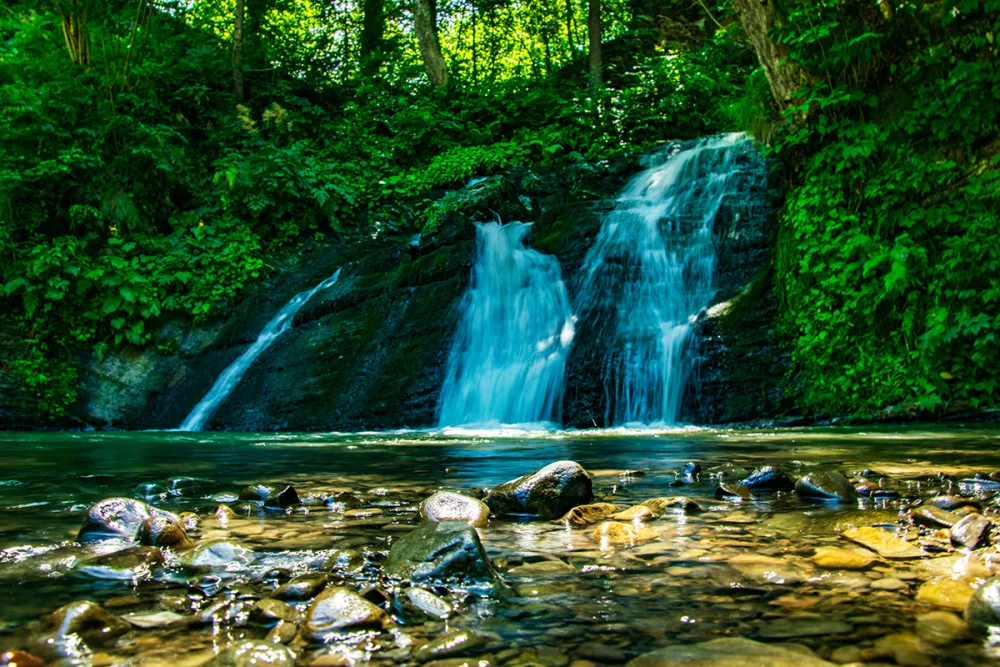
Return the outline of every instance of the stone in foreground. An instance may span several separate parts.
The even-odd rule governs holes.
[[[627,663],[626,667],[719,667],[733,665],[741,667],[832,667],[833,663],[827,662],[811,655],[779,646],[761,643],[742,638],[726,638],[692,645],[671,646],[638,657]]]
[[[391,620],[384,611],[353,591],[339,587],[328,588],[315,599],[307,610],[302,631],[304,637],[309,641],[323,643],[332,636],[344,631],[369,630],[380,630],[391,626]]]
[[[1000,626],[1000,576],[993,576],[975,591],[968,603],[964,613],[965,620],[974,630],[985,631],[991,627]]]
[[[572,461],[560,461],[548,465],[535,472],[505,483],[491,490],[484,501],[497,516],[523,514],[539,516],[546,519],[555,519],[562,516],[574,507],[591,502],[594,498],[591,477],[582,466]]]
[[[857,494],[855,488],[844,475],[834,472],[822,471],[809,474],[796,481],[794,488],[796,493],[799,497],[841,502],[856,502]]]
[[[410,581],[414,583],[435,583],[452,585],[489,594],[499,593],[505,587],[486,554],[475,528],[462,522],[447,521],[422,526],[396,541],[392,546],[384,565],[384,573],[390,578]]]
[[[295,655],[287,647],[265,641],[257,641],[249,640],[231,644],[224,649],[219,654],[210,664],[214,667],[248,667],[262,665],[281,666],[286,665],[290,666],[295,664]]]
[[[104,499],[89,508],[77,538],[81,542],[90,542],[114,539],[130,542],[142,541],[152,546],[175,546],[180,545],[186,548],[190,543],[178,516],[150,506],[139,500],[121,497]]]
[[[420,506],[419,511],[422,519],[432,522],[451,521],[462,521],[472,526],[483,527],[489,523],[490,509],[481,501],[458,493],[447,491],[438,491],[423,501]]]
[[[858,528],[851,528],[843,532],[844,537],[874,551],[884,558],[895,559],[907,559],[924,557],[928,555],[919,548],[899,538],[885,530],[873,527],[862,527]]]

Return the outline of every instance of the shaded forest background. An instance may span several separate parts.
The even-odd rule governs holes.
[[[596,162],[663,143],[726,131],[747,131],[763,145],[784,177],[786,201],[778,219],[771,278],[780,303],[779,334],[797,364],[788,379],[803,413],[866,414],[906,404],[931,414],[957,408],[989,409],[997,402],[1000,317],[1000,134],[998,130],[1000,0],[893,2],[874,0],[760,2],[756,0],[415,0],[31,0],[0,7],[0,325],[4,335],[27,342],[18,358],[0,358],[0,372],[32,393],[40,419],[58,419],[76,401],[82,354],[104,355],[121,346],[151,346],[164,323],[222,319],[253,284],[282,269],[284,257],[311,247],[434,231],[436,198],[470,178],[517,166],[548,169]]]

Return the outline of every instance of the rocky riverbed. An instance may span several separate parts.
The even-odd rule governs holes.
[[[1000,625],[1000,494],[1000,460],[992,467],[995,433],[942,434],[934,440],[940,453],[917,458],[913,439],[809,432],[791,435],[675,434],[522,437],[413,435],[322,437],[283,436],[234,443],[139,434],[104,443],[105,452],[74,449],[75,465],[108,471],[69,478],[59,473],[69,448],[22,440],[4,448],[8,479],[0,480],[0,585],[5,601],[0,611],[0,664],[327,665],[384,664],[544,666],[665,665],[981,664],[1000,655],[989,634]],[[190,459],[190,475],[165,475],[198,446],[207,453]]]

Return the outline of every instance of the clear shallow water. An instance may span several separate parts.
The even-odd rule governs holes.
[[[875,565],[870,570],[837,574],[815,568],[808,559],[817,545],[850,546],[837,532],[844,526],[884,523],[900,512],[900,501],[861,500],[857,506],[837,507],[771,494],[743,503],[716,501],[710,471],[729,473],[728,480],[759,464],[777,465],[794,475],[825,469],[852,473],[868,468],[908,499],[956,489],[959,479],[1000,470],[1000,428],[957,429],[812,429],[751,432],[683,429],[556,432],[505,430],[326,435],[182,433],[0,434],[0,600],[0,627],[11,633],[60,605],[81,598],[105,603],[113,613],[153,613],[187,598],[183,613],[193,613],[220,597],[264,598],[274,584],[262,580],[262,570],[280,567],[297,574],[315,566],[313,555],[347,547],[362,552],[369,566],[355,577],[357,584],[377,582],[378,564],[392,540],[419,523],[415,506],[435,489],[474,490],[493,486],[558,460],[573,459],[592,472],[597,498],[627,507],[650,497],[685,495],[704,505],[700,514],[669,513],[647,524],[659,537],[633,548],[602,549],[590,536],[594,527],[567,528],[539,520],[494,520],[481,533],[485,547],[518,596],[502,602],[455,599],[462,611],[446,625],[494,633],[509,651],[553,650],[568,658],[581,657],[583,641],[617,648],[627,659],[665,645],[729,636],[802,643],[824,657],[844,647],[872,648],[883,637],[914,632],[917,616],[939,608],[916,599],[920,586],[948,571],[952,578],[988,574],[989,563],[955,575],[955,554]],[[111,581],[82,576],[69,567],[91,555],[72,543],[87,507],[102,498],[131,494],[139,483],[164,481],[177,475],[202,479],[200,489],[153,503],[167,510],[199,514],[198,539],[234,539],[257,551],[260,567],[230,570],[209,593],[189,594],[200,585],[175,567],[141,581]],[[116,660],[155,665],[174,653],[197,665],[232,638],[262,638],[268,631],[237,615],[223,625],[139,630],[100,650]],[[347,501],[290,513],[254,512],[223,529],[211,517],[218,493],[235,493],[252,481],[289,482],[304,496],[342,496]],[[301,648],[300,659],[310,660],[320,651],[337,650],[361,659],[407,661],[396,631],[330,648]],[[962,638],[925,656],[931,663],[977,664],[985,657],[979,642]],[[833,619],[851,626],[849,631],[799,635],[802,622]],[[698,461],[707,469],[700,482],[677,486],[675,473],[686,461]],[[443,623],[428,623],[401,629],[416,645],[445,631]],[[576,571],[519,574],[517,568],[555,559]],[[872,589],[869,584],[882,578],[903,581],[899,590]],[[366,518],[345,516],[346,510],[376,508],[383,513]],[[17,641],[16,634],[0,634],[0,649]],[[775,560],[747,564],[739,558],[755,555]],[[620,476],[625,469],[645,471],[645,476]],[[794,627],[771,635],[790,620]]]

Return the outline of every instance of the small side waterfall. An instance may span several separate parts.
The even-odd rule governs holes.
[[[476,240],[477,256],[472,272],[470,287],[463,298],[461,319],[449,357],[439,408],[439,423],[443,426],[560,422],[566,358],[574,333],[574,320],[559,265],[555,258],[526,247],[524,239],[530,228],[528,224],[513,222],[505,225],[494,223],[477,224]]]
[[[340,273],[340,268],[334,274],[311,289],[298,293],[269,321],[252,345],[220,374],[210,391],[206,394],[185,419],[178,430],[183,431],[200,431],[223,401],[228,397],[239,383],[247,370],[254,362],[277,338],[290,329],[295,315],[317,292],[332,286],[338,281]]]
[[[741,180],[732,178],[741,168],[737,159],[747,148],[746,138],[738,133],[702,139],[686,148],[674,148],[650,168],[636,176],[622,192],[613,211],[608,214],[582,268],[575,312],[600,339],[607,424],[676,423],[685,387],[697,352],[691,338],[693,322],[714,297],[713,277],[716,259],[712,238],[715,219],[726,197],[738,197]]]

